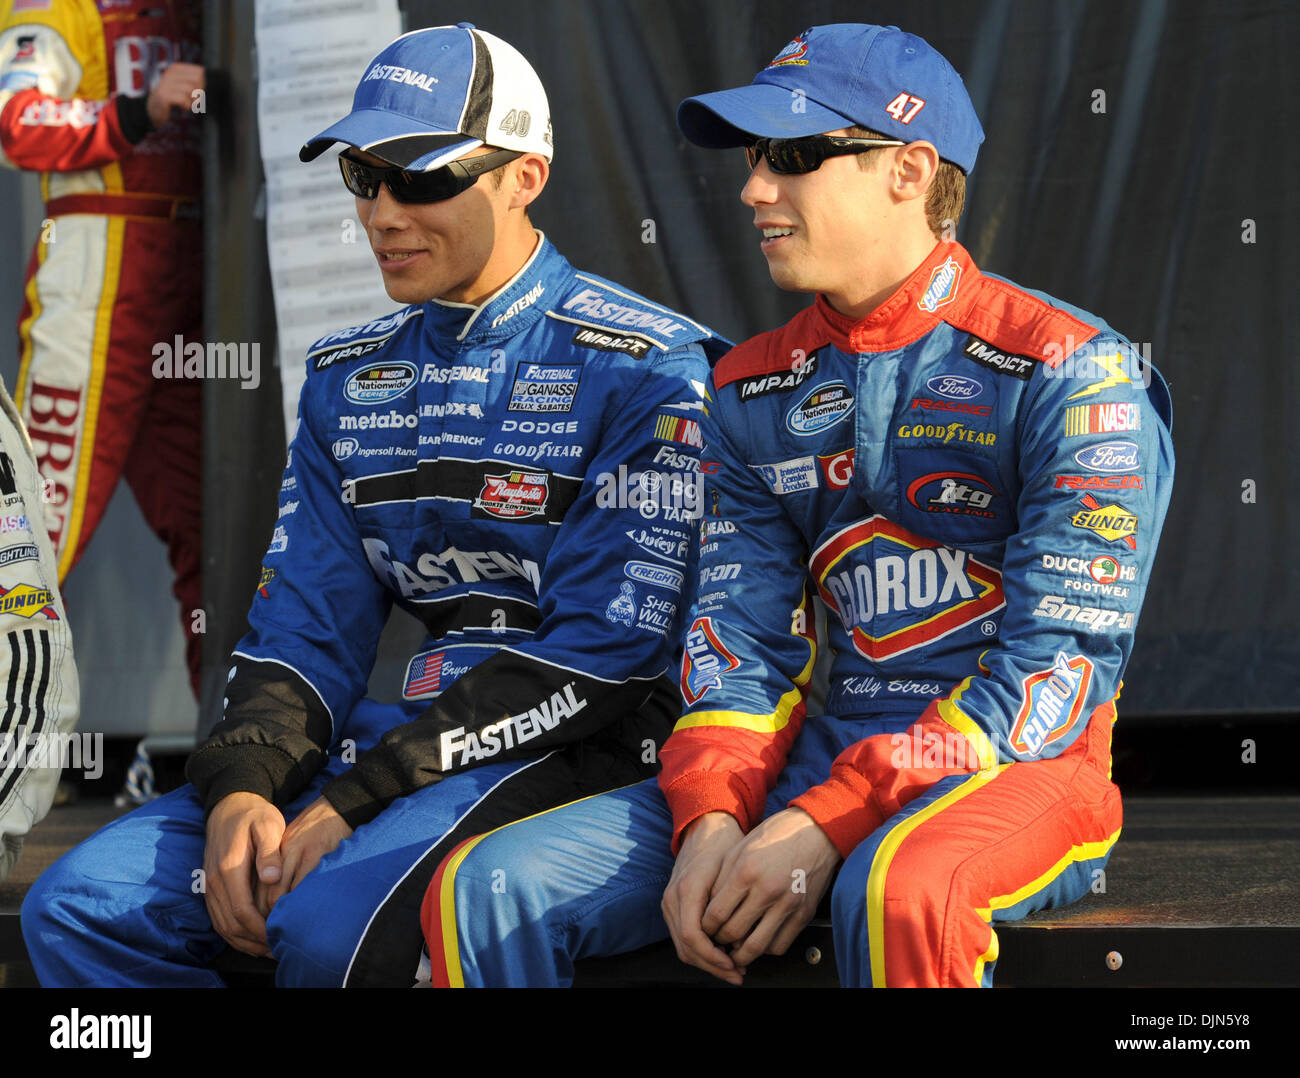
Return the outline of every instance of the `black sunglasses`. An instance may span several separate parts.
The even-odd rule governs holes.
[[[497,150],[485,155],[460,159],[430,172],[410,171],[397,166],[374,166],[340,153],[338,160],[345,185],[352,194],[360,198],[371,200],[377,197],[382,182],[397,201],[404,203],[428,203],[442,201],[453,197],[473,186],[479,176],[522,156],[521,151]]]
[[[903,141],[820,135],[813,135],[795,138],[760,138],[745,147],[746,158],[751,170],[755,168],[761,158],[765,159],[773,172],[779,174],[801,174],[815,171],[830,157],[860,153],[874,148],[908,145]]]

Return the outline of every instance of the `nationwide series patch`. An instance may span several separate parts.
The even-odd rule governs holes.
[[[1073,526],[1093,532],[1108,542],[1122,541],[1132,549],[1137,550],[1136,535],[1139,519],[1136,515],[1115,504],[1102,505],[1089,493],[1080,500],[1085,509],[1074,514],[1071,520]]]
[[[580,328],[575,333],[571,342],[582,347],[606,351],[612,351],[626,353],[637,359],[643,359],[654,346],[653,342],[643,337],[631,334],[623,335],[616,335],[590,328]]]
[[[1112,402],[1111,403],[1069,406],[1065,410],[1064,435],[1069,436],[1115,433],[1140,430],[1140,408],[1136,402]]]
[[[54,595],[49,590],[22,583],[10,589],[0,588],[0,615],[11,614],[30,619],[38,614],[50,620],[60,620],[52,605]]]
[[[818,352],[813,352],[800,363],[792,362],[789,370],[772,372],[743,380],[740,384],[738,392],[740,401],[747,402],[771,394],[790,391],[802,385],[804,381],[816,374],[818,366]]]
[[[695,704],[710,690],[721,687],[721,676],[740,667],[740,662],[719,639],[709,617],[703,617],[696,620],[686,635],[680,684],[683,698],[688,706]]]
[[[699,425],[697,421],[674,415],[659,413],[656,418],[653,435],[656,440],[688,445],[694,448],[701,448],[703,444]]]
[[[988,618],[1005,606],[1000,572],[963,552],[921,537],[878,515],[843,528],[812,553],[810,571],[825,602],[838,614],[858,653],[877,663],[929,645],[935,641]]]
[[[517,520],[538,516],[544,517],[549,493],[549,472],[512,471],[501,475],[485,475],[483,487],[473,504],[474,516],[483,514],[500,519]]]
[[[966,357],[983,366],[994,371],[1027,381],[1032,375],[1036,361],[1029,357],[1002,351],[992,344],[973,335],[969,335],[963,347],[963,353]]]
[[[344,386],[344,397],[352,403],[362,405],[375,405],[389,402],[401,396],[417,382],[419,373],[413,364],[401,362],[373,364],[358,371],[347,379]]]
[[[853,413],[855,406],[855,398],[843,381],[834,381],[816,387],[786,415],[786,427],[792,433],[801,437],[821,433]]]
[[[507,411],[552,412],[567,412],[571,410],[578,391],[583,368],[581,364],[543,364],[528,362],[519,362],[507,407]]]
[[[1093,671],[1092,664],[1083,656],[1070,656],[1058,651],[1052,670],[1031,674],[1022,681],[1021,705],[1009,739],[1012,748],[1021,753],[1035,756],[1048,744],[1065,735],[1078,718],[1084,706]]]

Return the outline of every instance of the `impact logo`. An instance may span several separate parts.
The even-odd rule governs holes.
[[[680,684],[683,699],[688,706],[696,704],[710,689],[721,688],[721,676],[740,667],[740,662],[721,641],[713,628],[709,616],[697,619],[686,635]]]
[[[386,403],[400,397],[416,383],[419,375],[413,364],[403,363],[379,363],[368,366],[350,376],[345,383],[344,396],[349,402],[360,405],[374,405]]]
[[[1080,500],[1085,509],[1075,513],[1071,519],[1072,526],[1093,532],[1108,542],[1124,541],[1133,551],[1137,549],[1136,534],[1139,520],[1136,515],[1115,504],[1102,505],[1089,493]]]
[[[938,472],[920,476],[907,487],[907,499],[915,507],[925,512],[970,515],[993,519],[997,516],[990,508],[992,500],[1000,495],[987,482],[977,475],[958,472]]]
[[[940,308],[950,303],[955,299],[960,282],[961,268],[951,256],[933,271],[926,289],[918,303],[918,308],[929,313],[934,313]]]
[[[1092,664],[1083,656],[1070,657],[1059,651],[1052,670],[1035,673],[1024,679],[1020,708],[1009,739],[1012,748],[1021,753],[1036,755],[1049,743],[1060,738],[1073,726],[1084,705],[1093,670]]]
[[[11,614],[30,619],[38,614],[50,620],[60,620],[52,605],[54,594],[49,590],[22,583],[10,589],[0,588],[0,614]]]
[[[814,552],[809,567],[824,600],[836,612],[860,655],[877,662],[906,654],[990,617],[1005,606],[1000,572],[962,552],[916,535],[878,515],[844,528]]]
[[[820,433],[833,426],[851,414],[855,407],[855,399],[846,384],[840,380],[815,387],[786,416],[786,426],[789,431],[798,436],[807,436]]]
[[[768,68],[783,66],[807,66],[808,62],[807,55],[808,46],[807,37],[812,31],[806,30],[782,48],[770,62]]]
[[[539,472],[512,471],[499,475],[485,475],[483,487],[473,504],[474,509],[500,519],[516,520],[538,515],[544,515],[549,495],[549,473]]]

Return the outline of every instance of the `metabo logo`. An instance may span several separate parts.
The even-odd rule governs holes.
[[[710,690],[721,687],[721,676],[740,667],[740,662],[721,641],[713,627],[709,617],[697,618],[686,636],[680,684],[684,701],[688,706],[696,703]]]
[[[352,375],[345,381],[344,396],[349,402],[361,405],[375,405],[389,402],[401,396],[417,382],[419,375],[413,363],[375,363],[363,368]]]
[[[1092,664],[1083,656],[1070,656],[1058,651],[1052,670],[1032,674],[1022,681],[1021,705],[1009,739],[1012,747],[1018,752],[1035,756],[1049,743],[1060,738],[1071,728],[1083,709],[1093,670]]]
[[[860,654],[874,662],[897,657],[986,619],[1005,606],[999,571],[962,552],[922,538],[878,515],[843,528],[813,553],[809,567],[824,600],[837,614]]]

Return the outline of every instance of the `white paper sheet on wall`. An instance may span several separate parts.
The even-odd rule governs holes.
[[[367,63],[401,32],[401,15],[394,0],[257,0],[255,30],[257,51],[259,136],[266,185],[267,239],[277,324],[278,356],[283,392],[286,438],[292,438],[299,394],[305,377],[304,352],[319,336],[384,314],[400,306],[386,295],[378,269],[330,151],[306,165],[298,160],[298,150],[305,141],[349,112],[355,86]]]

